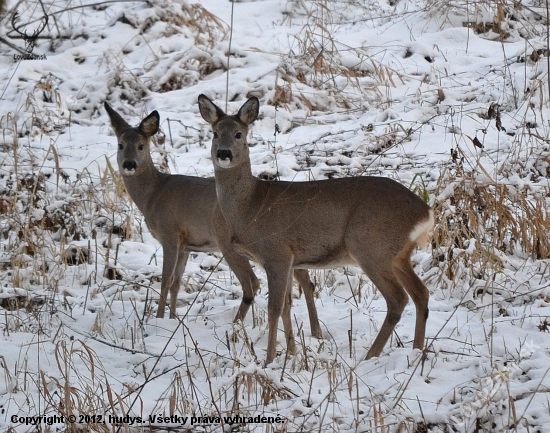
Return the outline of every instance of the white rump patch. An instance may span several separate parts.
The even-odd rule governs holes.
[[[430,209],[428,219],[423,221],[416,225],[409,235],[410,240],[416,243],[417,246],[421,248],[425,248],[429,236],[429,232],[433,229],[434,223],[434,218],[433,211],[434,210]]]

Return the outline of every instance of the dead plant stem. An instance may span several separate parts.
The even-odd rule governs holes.
[[[226,86],[225,110],[225,111],[228,112],[229,89],[230,62],[232,43],[233,32],[234,20],[234,4],[235,4],[234,0],[231,0],[231,7],[230,28],[229,43],[228,47],[227,58],[227,63]]]

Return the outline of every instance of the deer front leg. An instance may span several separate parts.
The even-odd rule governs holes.
[[[177,317],[176,313],[178,293],[180,289],[182,276],[186,266],[187,260],[188,262],[189,253],[183,250],[180,250],[177,257],[177,260],[174,272],[171,278],[172,282],[169,289],[170,295],[170,307],[169,307],[171,319]]]
[[[244,321],[244,320],[250,307],[254,300],[255,295],[260,287],[260,283],[253,271],[249,261],[244,257],[232,251],[224,251],[224,257],[232,271],[233,271],[240,283],[243,291],[243,297],[238,311],[233,322]]]
[[[295,351],[295,346],[290,317],[290,308],[288,296],[290,291],[291,273],[291,260],[276,263],[272,262],[265,266],[268,282],[268,340],[266,362],[268,366],[274,359],[276,354],[277,336],[279,318],[284,313],[283,319],[287,344],[287,347]]]
[[[162,272],[161,291],[156,318],[164,318],[165,310],[167,301],[168,293],[171,292],[170,314],[170,318],[175,318],[175,310],[177,294],[181,280],[181,276],[187,260],[187,253],[180,254],[180,250],[174,245],[163,245],[163,261]],[[181,268],[181,273],[177,274],[180,270],[177,268]],[[175,297],[171,294],[175,292]]]

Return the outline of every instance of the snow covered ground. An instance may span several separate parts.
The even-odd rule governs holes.
[[[530,0],[523,3],[405,0],[367,4],[359,0],[268,0],[188,3],[182,0],[92,2],[8,0],[0,22],[0,294],[0,429],[15,432],[46,431],[142,431],[367,432],[550,432],[550,303],[549,180],[550,176],[548,52],[545,2]],[[437,213],[431,248],[413,253],[415,269],[431,291],[426,360],[412,347],[415,313],[411,302],[381,358],[363,360],[384,318],[387,305],[358,267],[310,272],[318,291],[317,305],[325,339],[311,337],[305,301],[296,288],[292,316],[297,331],[298,355],[285,359],[283,333],[279,332],[279,356],[267,369],[263,364],[267,342],[267,286],[263,270],[255,268],[263,286],[243,327],[231,324],[243,292],[219,254],[193,254],[187,266],[178,300],[178,320],[155,319],[163,255],[138,210],[125,193],[116,163],[117,144],[102,104],[106,100],[133,125],[154,109],[161,114],[161,132],[154,139],[153,160],[165,172],[202,176],[214,175],[209,153],[210,129],[198,114],[197,97],[202,92],[232,113],[251,95],[261,99],[260,115],[249,138],[254,173],[263,178],[301,180],[379,174],[399,180],[427,200]],[[31,48],[29,38],[46,12],[49,20]]]

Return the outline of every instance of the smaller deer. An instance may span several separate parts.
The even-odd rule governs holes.
[[[112,127],[118,140],[117,162],[127,190],[134,202],[143,214],[148,227],[152,234],[161,244],[164,257],[162,271],[161,290],[157,313],[158,318],[164,317],[168,293],[170,293],[170,318],[176,318],[176,303],[182,275],[190,252],[208,252],[221,251],[225,259],[241,284],[244,295],[234,321],[243,321],[260,285],[247,259],[232,250],[227,226],[217,203],[214,179],[161,173],[154,165],[150,155],[150,138],[158,131],[160,118],[158,112],[154,111],[141,121],[138,127],[132,127],[105,101],[104,106],[110,118]],[[298,270],[293,274],[303,289],[308,309],[312,335],[318,338],[323,338],[314,302],[314,286],[309,277],[307,270]]]
[[[413,348],[423,349],[428,309],[429,292],[413,270],[410,256],[415,247],[425,245],[434,222],[433,211],[418,196],[396,181],[382,177],[358,177],[302,182],[262,181],[252,175],[247,136],[249,127],[259,115],[259,100],[253,97],[243,104],[237,114],[229,116],[204,95],[200,95],[198,100],[201,116],[212,126],[213,136],[211,152],[219,205],[227,223],[234,249],[262,266],[267,274],[269,294],[268,305],[268,339],[266,364],[271,363],[276,355],[277,325],[282,313],[288,351],[292,351],[295,346],[289,312],[290,305],[290,277],[292,270],[311,268],[328,268],[357,263],[377,287],[387,302],[387,314],[382,326],[365,358],[379,356],[398,322],[410,295],[416,307],[416,322]]]

